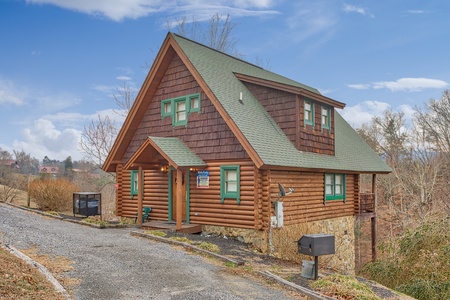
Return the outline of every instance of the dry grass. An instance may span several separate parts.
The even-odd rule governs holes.
[[[13,189],[15,196],[12,200],[13,201],[6,201],[14,204],[23,206],[27,206],[27,192],[17,189]],[[2,196],[3,191],[7,190],[12,188],[4,185],[1,185],[0,183],[0,200],[4,200],[4,198]],[[30,203],[30,207],[35,208],[37,207],[35,202],[31,199]]]
[[[312,283],[312,287],[324,294],[333,297],[337,299],[350,300],[348,299],[367,300],[381,300],[366,284],[360,282],[355,278],[351,276],[347,276],[338,274],[334,274],[329,276],[322,278]]]
[[[11,299],[35,299],[56,300],[65,299],[65,297],[57,292],[55,290],[52,284],[37,270],[4,249],[0,248],[0,299],[4,300]]]
[[[58,256],[52,256],[41,254],[39,254],[37,248],[29,248],[31,249],[22,250],[22,252],[34,260],[45,266],[49,271],[66,289],[70,289],[75,286],[79,284],[79,280],[65,276],[65,273],[73,269],[73,261],[64,257]]]

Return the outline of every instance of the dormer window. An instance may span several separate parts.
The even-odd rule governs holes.
[[[304,100],[304,121],[305,125],[314,125],[314,105],[312,101],[308,99],[306,100]]]
[[[322,106],[321,109],[321,123],[322,129],[330,129],[330,108],[325,106]]]

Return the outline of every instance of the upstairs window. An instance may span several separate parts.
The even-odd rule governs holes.
[[[162,101],[162,108],[161,106],[162,117],[169,116],[173,115],[172,114],[172,102],[169,98],[169,100],[166,100]]]
[[[190,113],[193,112],[200,112],[200,99],[199,94],[197,94],[189,97],[190,103],[190,110],[189,108]]]
[[[236,199],[236,204],[240,204],[240,166],[220,166],[220,195],[221,203],[223,203],[225,199]]]
[[[345,188],[345,175],[343,174],[325,174],[325,201],[332,200],[342,200],[345,202],[346,191]]]
[[[180,99],[175,99],[174,104],[175,102],[175,119],[174,126],[186,125],[187,123],[187,118],[186,99],[184,98]]]
[[[194,94],[176,98],[163,100],[161,103],[161,116],[164,120],[165,117],[172,117],[172,126],[187,126],[188,116],[191,113],[195,112],[200,113],[201,109],[200,105],[201,103],[200,98],[200,94]]]
[[[304,100],[304,121],[305,125],[314,125],[314,105],[312,101],[308,99],[306,100]]]
[[[330,110],[328,107],[324,106],[322,106],[321,109],[321,124],[323,129],[330,129]]]

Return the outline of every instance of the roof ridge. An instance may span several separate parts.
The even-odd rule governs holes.
[[[232,55],[222,51],[216,49],[201,43],[183,36],[179,34],[175,33],[169,31],[169,33],[173,35],[191,42],[203,47],[207,48],[214,51],[227,56],[233,59],[235,59],[242,62],[250,65],[263,70],[270,72],[262,67],[243,59]]]

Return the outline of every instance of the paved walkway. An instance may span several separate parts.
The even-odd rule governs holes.
[[[230,275],[221,268],[210,264],[200,256],[189,254],[182,250],[177,250],[166,244],[158,243],[130,236],[130,229],[97,229],[50,218],[16,208],[0,203],[0,242],[10,244],[20,250],[36,246],[42,254],[62,256],[74,261],[74,270],[68,273],[67,276],[80,279],[81,283],[74,291],[75,299],[293,299],[286,293],[239,276]]]

